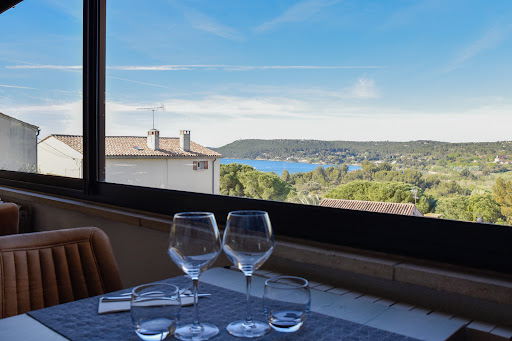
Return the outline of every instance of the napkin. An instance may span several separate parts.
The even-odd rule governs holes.
[[[121,301],[104,301],[103,298],[105,297],[100,297],[98,308],[98,314],[103,314],[108,313],[128,311],[130,310],[130,306],[131,300]],[[193,305],[194,300],[194,296],[181,296],[181,305],[186,306]]]

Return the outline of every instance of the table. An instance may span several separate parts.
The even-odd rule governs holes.
[[[384,339],[393,340],[421,339],[426,340],[446,340],[464,326],[461,322],[437,318],[436,316],[421,315],[380,304],[376,304],[317,290],[312,290],[312,312],[319,313],[326,315],[326,320],[334,318],[345,321],[353,327],[357,324],[369,327],[365,329],[360,327],[360,333],[352,335],[352,340],[372,339],[365,336],[363,332],[370,331],[375,339],[377,335],[384,335]],[[0,320],[0,340],[37,340],[42,341],[51,340],[62,341],[67,339],[25,313],[11,318]],[[206,271],[201,277],[200,282],[209,284],[219,288],[232,290],[240,296],[245,292],[245,281],[241,273],[231,270],[218,268]],[[265,278],[254,276],[252,295],[261,298],[263,294],[263,285]],[[258,340],[294,340],[288,335],[274,332]],[[238,340],[222,331],[214,340]],[[202,320],[207,321],[208,317],[202,306],[205,307],[205,300],[200,300],[200,311]],[[239,313],[239,318],[243,318],[245,310],[243,308]],[[218,325],[221,330],[231,321],[225,321],[225,325]],[[81,305],[85,303],[78,301],[69,304]],[[374,328],[380,329],[382,333],[375,333]],[[333,339],[332,335],[326,339]],[[125,319],[130,319],[128,314]],[[133,340],[137,340],[136,336]]]

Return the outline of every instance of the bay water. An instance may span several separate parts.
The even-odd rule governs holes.
[[[314,164],[308,163],[279,161],[261,160],[230,159],[224,158],[220,160],[220,164],[227,164],[236,163],[248,165],[254,167],[256,170],[266,172],[274,172],[280,176],[285,169],[291,174],[300,172],[302,173],[306,173],[311,171],[320,166],[324,168],[330,167],[335,165]],[[361,168],[360,166],[354,165],[349,165],[349,171],[353,171]]]

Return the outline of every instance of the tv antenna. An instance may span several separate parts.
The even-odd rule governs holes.
[[[418,188],[415,186],[410,190],[412,194],[415,201],[415,206],[416,204],[416,200],[420,198],[417,196],[418,192]]]
[[[153,119],[152,129],[155,129],[154,124],[154,115],[155,111],[156,111],[160,110],[165,111],[165,107],[164,104],[159,105],[161,106],[156,107],[138,108],[136,109],[139,110],[145,110],[152,111],[152,121]]]

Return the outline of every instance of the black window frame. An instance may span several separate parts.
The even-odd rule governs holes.
[[[487,224],[367,212],[243,198],[117,184],[104,182],[105,116],[105,50],[106,0],[84,0],[83,63],[84,166],[83,179],[74,179],[54,176],[5,171],[0,171],[0,185],[9,186],[151,212],[170,215],[182,211],[213,211],[219,223],[224,224],[229,211],[244,209],[268,210],[277,237],[282,236],[333,244],[403,256],[512,274],[512,227]],[[7,9],[0,6],[0,13]]]

